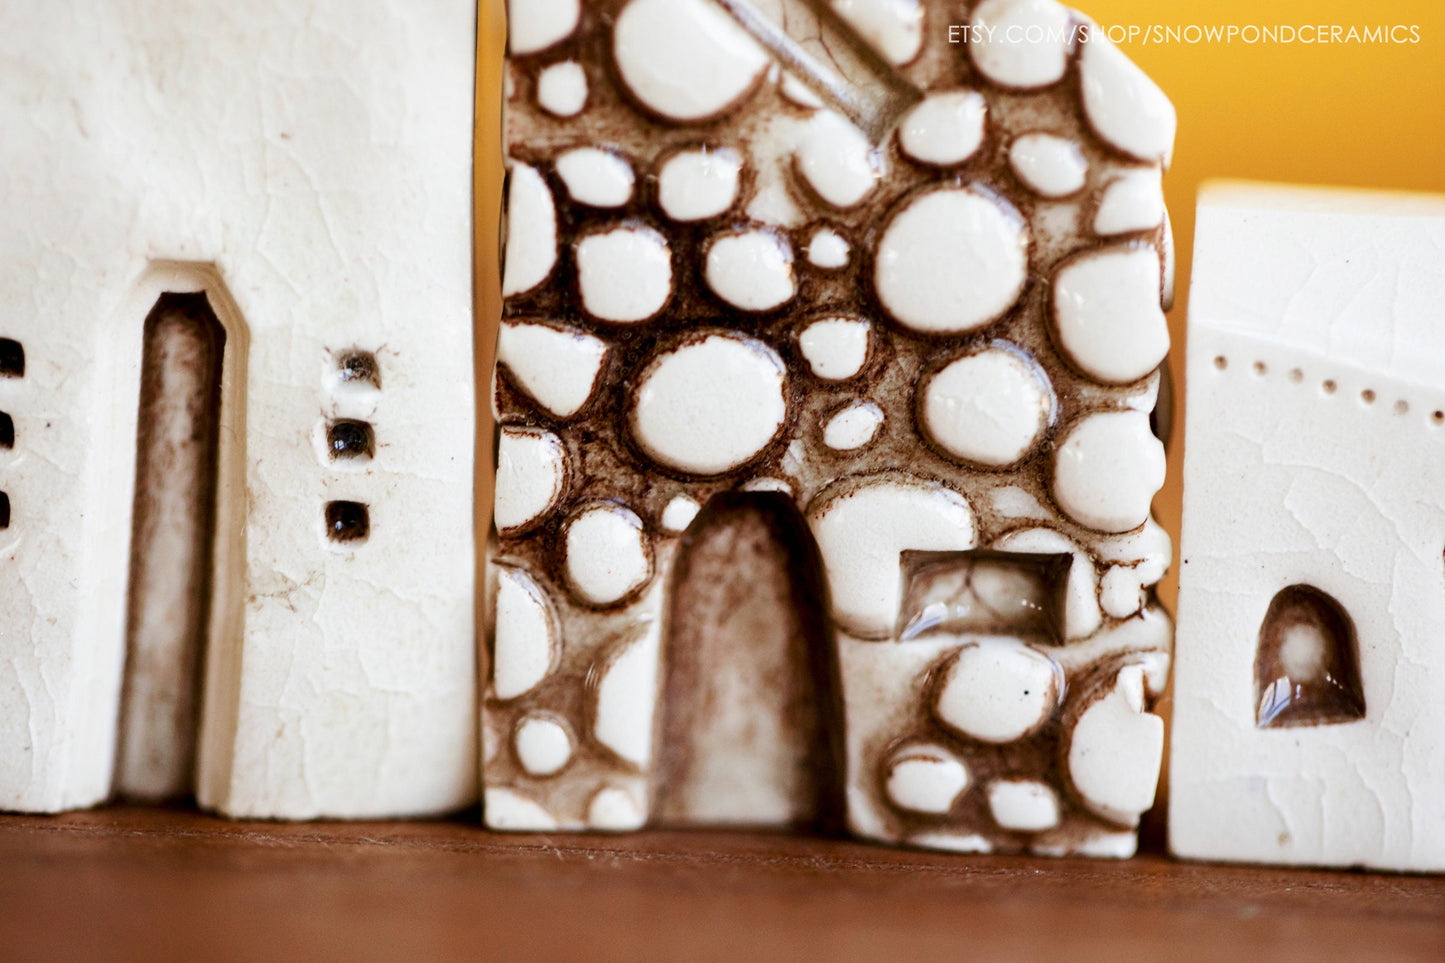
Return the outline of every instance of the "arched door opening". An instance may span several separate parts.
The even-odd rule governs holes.
[[[115,788],[125,795],[153,799],[187,795],[194,790],[201,670],[212,606],[222,379],[226,333],[205,293],[163,293],[144,322],[139,400],[126,631],[126,663]]]
[[[686,533],[674,571],[664,657],[665,670],[656,816],[663,825],[766,825],[836,832],[842,820],[841,707],[822,564],[810,531],[790,497],[771,492],[734,492],[714,496]]]
[[[1309,585],[1299,584],[1285,588],[1272,599],[1260,630],[1256,662],[1257,725],[1262,728],[1328,725],[1357,721],[1365,717],[1365,699],[1360,675],[1358,646],[1354,623],[1341,604],[1328,594]]]

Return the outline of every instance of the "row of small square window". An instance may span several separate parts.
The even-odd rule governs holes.
[[[375,438],[373,426],[364,420],[340,419],[328,423],[326,437],[328,454],[331,460],[370,460],[375,455]],[[338,500],[325,503],[325,518],[327,536],[332,542],[345,543],[365,542],[370,532],[369,510],[365,503]],[[370,352],[355,350],[342,354],[337,360],[337,383],[342,386],[381,389],[381,374],[375,356]]]
[[[18,341],[8,338],[0,338],[0,378],[22,378],[25,372],[25,355],[23,346]],[[8,413],[0,412],[0,449],[13,449],[15,436],[13,419]],[[8,493],[0,491],[0,530],[8,529],[10,523],[11,509]]]

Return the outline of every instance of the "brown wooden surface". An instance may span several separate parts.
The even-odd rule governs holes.
[[[1121,862],[940,855],[885,849],[849,842],[737,833],[653,833],[616,837],[496,835],[465,822],[293,824],[233,823],[181,811],[117,808],[55,817],[0,816],[0,960],[463,959],[472,960],[943,959],[1178,960],[1445,960],[1445,879],[1180,864],[1153,855]]]

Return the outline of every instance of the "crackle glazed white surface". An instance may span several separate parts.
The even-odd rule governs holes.
[[[1445,535],[1445,336],[1439,300],[1445,277],[1445,197],[1221,184],[1207,187],[1200,199],[1191,308],[1188,421],[1179,631],[1171,760],[1170,840],[1175,854],[1194,858],[1445,871],[1445,699],[1445,586],[1441,570]],[[1284,728],[1257,728],[1255,662],[1262,621],[1276,592],[1302,582],[1331,595],[1355,623],[1365,714],[1354,722]]]
[[[13,515],[0,544],[0,808],[48,811],[93,804],[109,795],[125,647],[125,603],[142,324],[162,291],[205,291],[227,332],[216,566],[199,779],[200,803],[230,814],[267,817],[384,816],[450,811],[475,799],[470,194],[474,8],[468,3],[246,2],[60,2],[9,6],[0,39],[1,170],[0,335],[22,341],[28,360],[24,379],[0,379],[0,409],[14,416],[17,446],[0,457]],[[315,444],[319,424],[337,416],[368,421],[376,431],[376,457],[361,469],[335,470]],[[340,498],[370,505],[370,541],[354,547],[331,544],[324,533],[324,504]],[[353,347],[376,353],[380,391],[337,381],[337,356]]]
[[[848,816],[855,832],[881,840],[950,849],[1127,855],[1158,758],[1154,704],[1167,670],[1171,628],[1152,591],[1169,566],[1172,545],[1148,514],[1163,475],[1162,446],[1148,426],[1167,343],[1170,247],[1158,179],[1173,138],[1173,115],[1156,86],[1114,52],[1084,60],[1082,43],[948,44],[949,23],[1070,29],[1088,21],[1051,0],[837,0],[838,33],[798,40],[818,71],[773,59],[777,44],[711,0],[584,0],[582,4],[512,2],[526,31],[512,38],[505,131],[510,167],[505,314],[493,393],[502,459],[492,580],[494,666],[483,708],[485,820],[497,828],[629,830],[656,819],[776,821],[788,805],[751,813],[742,798],[673,806],[669,765],[695,743],[675,720],[678,658],[669,655],[670,600],[718,506],[747,492],[783,505],[818,548],[842,675],[841,714],[822,723],[844,733]],[[1047,632],[902,630],[909,551],[1050,555],[1060,623]],[[769,23],[825,29],[797,0],[757,0],[751,6]],[[712,708],[731,727],[749,706]],[[892,104],[883,124],[867,109]]]

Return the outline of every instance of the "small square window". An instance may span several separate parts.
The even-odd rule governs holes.
[[[25,370],[25,353],[22,345],[17,341],[7,338],[0,338],[0,377],[18,378],[23,377]]]
[[[371,425],[367,422],[355,420],[340,420],[330,424],[327,433],[327,448],[331,459],[369,459],[373,457],[375,448],[374,433]]]
[[[366,505],[350,501],[333,501],[326,504],[325,513],[328,538],[335,542],[363,542],[369,537],[369,513]]]
[[[351,350],[341,354],[337,359],[338,379],[341,383],[361,386],[366,384],[375,389],[380,389],[380,377],[379,366],[373,353],[360,350]]]
[[[4,412],[0,412],[0,449],[12,449],[14,446],[15,432],[13,420],[9,414]]]

